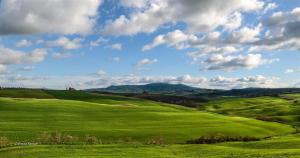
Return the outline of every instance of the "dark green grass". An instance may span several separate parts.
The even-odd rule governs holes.
[[[215,101],[212,101],[204,105],[203,105],[202,109],[204,109],[207,111],[226,115],[235,116],[240,116],[254,118],[260,118],[265,119],[271,121],[275,121],[289,124],[299,126],[300,118],[300,102],[295,102],[295,99],[292,99],[292,96],[300,96],[295,94],[291,96],[289,94],[290,99],[287,99],[284,95],[280,97],[268,97],[246,98],[231,98],[223,99]]]
[[[193,110],[176,108],[168,106],[162,106],[157,103],[148,101],[140,102],[132,102],[128,101],[120,102],[116,104],[107,102],[103,103],[90,103],[79,101],[56,100],[50,99],[38,100],[40,99],[18,99],[2,98],[0,101],[0,136],[6,136],[15,141],[32,141],[40,133],[47,131],[51,132],[56,131],[77,136],[83,136],[87,134],[93,135],[99,137],[102,141],[107,142],[115,141],[126,137],[130,137],[137,141],[144,142],[153,137],[163,137],[168,143],[183,143],[188,140],[197,138],[204,135],[208,135],[218,133],[231,136],[243,136],[264,137],[274,135],[278,135],[295,131],[289,126],[276,123],[270,123],[256,120],[237,117],[228,117],[216,114],[212,114]]]
[[[0,97],[4,97],[19,98],[34,98],[45,99],[54,98],[54,97],[48,94],[43,90],[37,89],[20,89],[14,88],[16,89],[0,89]]]

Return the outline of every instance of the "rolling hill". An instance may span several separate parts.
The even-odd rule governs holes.
[[[0,91],[0,136],[0,157],[24,157],[28,158],[41,157],[111,157],[115,158],[122,157],[168,157],[172,158],[187,157],[210,157],[214,158],[225,157],[235,158],[244,157],[258,158],[263,157],[287,157],[295,158],[300,156],[300,150],[292,147],[300,147],[300,136],[295,134],[295,129],[291,126],[286,124],[256,120],[254,116],[238,114],[226,116],[220,112],[208,109],[215,106],[214,101],[206,105],[207,111],[199,111],[194,108],[188,108],[176,105],[157,102],[136,98],[106,94],[98,94],[79,91],[41,90],[19,89],[5,89]],[[94,145],[86,145],[81,142],[73,144],[34,144],[40,141],[41,136],[50,136],[42,133],[56,133],[54,139],[62,139],[59,135],[80,138],[96,137],[100,142]],[[230,137],[249,137],[261,139],[259,141],[243,142],[232,142],[213,144],[185,144],[189,140],[216,135],[220,134]],[[234,97],[231,101],[215,102],[219,107],[235,108],[236,103],[247,102],[242,107],[246,107],[252,98],[247,98],[233,102]],[[280,101],[276,100],[271,103],[279,107],[286,101],[295,103],[300,97],[295,95],[283,95]],[[12,142],[11,146],[1,148],[1,137],[6,137]],[[274,99],[270,97],[263,101],[252,103],[264,105]],[[160,144],[147,144],[157,140]],[[254,108],[253,113],[257,112]]]

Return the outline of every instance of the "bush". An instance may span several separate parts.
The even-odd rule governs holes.
[[[212,144],[224,142],[228,142],[241,141],[245,142],[252,141],[256,141],[260,140],[259,138],[251,137],[245,136],[247,137],[234,137],[226,136],[221,134],[217,134],[215,135],[207,136],[203,136],[197,139],[187,141],[186,143],[189,144]]]
[[[94,136],[92,136],[86,135],[85,139],[84,139],[86,144],[93,145],[94,144],[98,144],[99,142],[98,138]]]
[[[37,136],[37,142],[41,144],[65,144],[69,145],[76,144],[83,144],[81,143],[88,144],[102,144],[101,140],[94,136],[90,136],[88,135],[82,138],[83,137],[78,137],[70,135],[64,135],[58,132],[54,132],[50,133],[48,132],[44,132]]]
[[[53,144],[62,144],[62,134],[58,132],[52,132],[51,135],[50,143]]]
[[[157,137],[153,138],[150,138],[147,142],[148,145],[165,145],[166,143],[166,141],[161,137]]]
[[[10,145],[10,142],[8,138],[6,137],[0,137],[0,148],[6,147],[6,146]]]
[[[68,144],[68,145],[72,144],[76,144],[79,140],[79,138],[74,136],[68,135],[64,135],[62,138],[62,143],[64,144]]]
[[[39,136],[38,134],[37,140],[39,143],[44,144],[49,144],[50,143],[51,135],[51,134],[47,132],[45,132],[41,133]]]

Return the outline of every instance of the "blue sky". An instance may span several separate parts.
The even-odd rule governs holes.
[[[48,0],[0,0],[0,85],[12,87],[54,88],[63,89],[69,85],[79,89],[101,87],[112,85],[135,84],[143,84],[155,82],[180,83],[206,88],[220,88],[224,89],[254,87],[300,87],[300,77],[300,1],[296,0],[283,1],[279,0],[230,0],[226,1],[210,0],[78,0],[62,0],[58,1]]]

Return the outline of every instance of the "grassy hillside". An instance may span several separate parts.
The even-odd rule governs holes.
[[[157,103],[146,101],[139,103],[140,102],[121,101],[114,103],[105,101],[102,103],[90,103],[79,101],[55,100],[19,99],[2,98],[0,101],[0,135],[9,137],[14,140],[31,140],[43,131],[58,131],[64,133],[81,136],[88,134],[96,136],[100,138],[104,141],[112,141],[129,137],[141,141],[145,141],[152,137],[163,137],[169,142],[181,143],[193,138],[197,138],[203,135],[208,135],[214,133],[221,133],[236,136],[236,135],[262,137],[292,132],[292,128],[288,126],[275,123],[270,123],[249,119],[234,117],[229,117],[190,110],[184,110],[166,106],[162,106]]]
[[[146,100],[112,95],[94,94],[78,91],[29,90],[16,90],[3,90],[0,99],[0,137],[4,136],[10,139],[12,143],[25,142],[25,146],[19,145],[0,149],[0,157],[24,157],[28,158],[39,157],[133,157],[179,157],[209,157],[213,158],[222,157],[261,157],[297,157],[300,153],[299,149],[292,149],[300,146],[299,135],[283,136],[295,132],[291,126],[273,122],[267,122],[249,118],[233,117],[207,112],[203,112],[192,109],[170,104],[159,103]],[[292,104],[297,105],[297,96],[283,96],[277,100],[269,97],[258,98],[254,101],[241,99],[235,100],[228,99],[205,105],[208,111],[216,112],[216,106],[233,109],[238,102],[241,108],[245,108],[251,104],[263,105],[269,103],[281,110]],[[102,145],[84,145],[80,144],[72,145],[31,145],[27,142],[37,142],[38,135],[44,132],[56,132],[67,135],[83,138],[87,135],[95,136],[101,140]],[[196,139],[202,136],[211,136],[209,135],[221,134],[233,137],[247,137],[263,138],[271,136],[281,136],[270,139],[252,142],[223,143],[207,145],[196,145],[186,144],[187,140]],[[163,139],[163,145],[146,145],[148,141],[157,139]],[[245,117],[255,117],[258,110],[253,109],[252,115],[243,113]],[[237,112],[231,115],[242,115]]]
[[[281,97],[268,97],[246,98],[230,98],[213,101],[206,104],[201,108],[207,111],[226,115],[235,116],[240,116],[254,118],[267,121],[273,121],[291,124],[296,126],[300,125],[300,94],[288,94],[286,95],[281,95]]]

